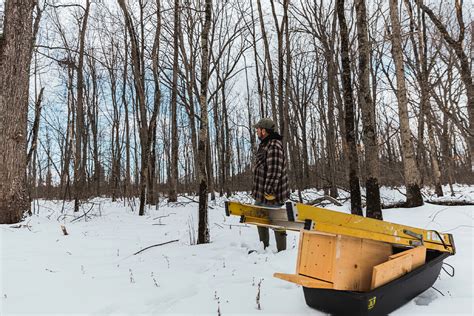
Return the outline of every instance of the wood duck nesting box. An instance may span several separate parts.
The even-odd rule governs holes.
[[[373,267],[386,262],[392,254],[392,246],[387,243],[365,239],[340,235],[334,235],[302,230],[300,236],[296,274],[285,274],[277,273],[275,276],[282,279],[311,287],[337,289],[337,290],[368,291],[371,287],[371,281]]]

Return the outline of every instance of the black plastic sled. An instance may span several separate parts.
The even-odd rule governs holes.
[[[440,272],[444,259],[451,255],[450,253],[439,252],[435,251],[427,251],[426,256],[426,263],[418,268],[399,278],[368,292],[362,292],[346,291],[327,289],[309,288],[303,287],[306,303],[311,307],[324,312],[334,315],[387,315],[405,304],[432,286],[436,280]]]

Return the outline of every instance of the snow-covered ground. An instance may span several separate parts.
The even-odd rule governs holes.
[[[256,227],[239,224],[238,217],[225,217],[223,199],[210,203],[209,216],[211,243],[204,245],[192,245],[197,227],[197,204],[183,197],[182,204],[170,205],[163,204],[157,209],[147,209],[147,216],[140,216],[122,201],[114,203],[104,199],[94,199],[95,205],[87,204],[79,215],[72,215],[72,204],[66,204],[62,214],[62,201],[38,201],[34,204],[39,213],[26,219],[19,228],[15,225],[0,225],[0,315],[32,314],[37,315],[105,315],[116,314],[139,315],[185,314],[237,314],[260,314],[323,315],[306,305],[301,287],[272,277],[274,272],[293,273],[296,265],[298,233],[288,232],[288,250],[277,254],[273,235],[270,240],[271,246],[265,250],[259,243]],[[397,315],[473,315],[473,240],[474,206],[445,206],[426,204],[421,207],[409,209],[390,209],[383,212],[385,220],[398,223],[453,233],[458,253],[444,261],[455,267],[455,275],[452,279],[443,270],[433,287],[392,314]],[[456,186],[457,196],[469,200],[474,200],[474,187]],[[382,195],[387,202],[404,198],[399,191],[383,188]],[[148,249],[136,255],[134,253],[149,246],[174,240],[178,241]],[[342,207],[327,206],[347,213],[348,202]],[[260,309],[257,309],[256,299],[260,283]],[[89,210],[87,221],[83,218],[72,221]],[[60,228],[64,225],[69,235],[65,236]]]

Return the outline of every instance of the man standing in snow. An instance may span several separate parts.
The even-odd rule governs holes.
[[[275,131],[275,124],[270,118],[262,118],[254,127],[260,140],[260,145],[254,158],[253,183],[252,195],[255,200],[255,204],[259,206],[272,207],[279,208],[284,204],[289,194],[286,162],[282,140],[282,136]],[[286,250],[286,231],[282,230],[274,230],[278,251]],[[268,228],[257,226],[258,230],[260,241],[264,243],[264,247],[269,246],[269,233]]]

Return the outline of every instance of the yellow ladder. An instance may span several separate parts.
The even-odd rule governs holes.
[[[452,234],[440,233],[434,230],[427,230],[350,214],[343,213],[327,209],[299,203],[287,202],[286,209],[280,208],[272,208],[245,204],[228,201],[225,207],[227,216],[240,216],[240,222],[255,225],[288,230],[298,231],[303,228],[309,230],[355,237],[414,247],[423,245],[428,249],[455,254],[454,240]]]
[[[334,234],[338,234],[355,237],[409,246],[417,246],[424,245],[426,248],[443,252],[455,253],[455,248],[453,236],[447,233],[440,233],[434,230],[428,230],[379,220],[356,215],[348,214],[299,203],[287,203],[287,213],[289,221],[297,221],[304,222],[304,229]]]

